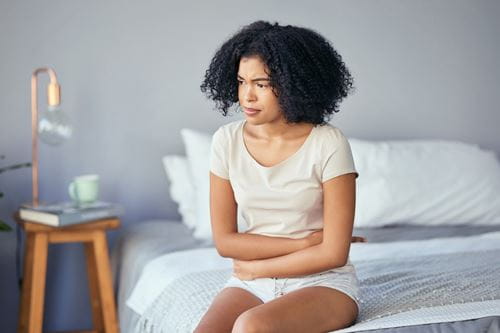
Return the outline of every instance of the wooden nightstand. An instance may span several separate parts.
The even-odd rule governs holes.
[[[119,332],[109,258],[106,235],[106,229],[117,229],[120,225],[120,220],[116,218],[104,219],[81,224],[64,227],[54,227],[23,220],[16,214],[15,219],[26,233],[26,245],[24,259],[24,277],[22,287],[18,327],[18,332],[41,333],[43,326],[43,315],[48,245],[52,243],[62,243],[83,242],[85,248],[93,322],[93,332],[103,332],[110,333]]]

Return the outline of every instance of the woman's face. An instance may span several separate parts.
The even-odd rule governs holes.
[[[238,75],[237,77],[238,83],[238,94],[239,102],[245,115],[247,121],[255,125],[280,122],[284,121],[284,117],[279,104],[278,99],[270,85],[269,76],[267,73],[267,66],[257,57],[245,57],[240,60]]]

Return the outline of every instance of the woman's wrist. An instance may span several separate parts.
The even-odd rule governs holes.
[[[252,263],[252,270],[251,268],[252,274],[252,279],[256,279],[262,277],[261,266],[261,260],[253,260]]]

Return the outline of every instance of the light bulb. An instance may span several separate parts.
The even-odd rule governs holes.
[[[72,128],[70,125],[69,118],[62,111],[59,106],[51,106],[49,105],[46,111],[42,111],[39,115],[38,132],[40,140],[50,145],[58,145],[62,143],[66,140],[71,137],[72,133]]]

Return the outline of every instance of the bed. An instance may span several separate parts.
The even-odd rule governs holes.
[[[373,142],[349,138],[359,175],[354,235],[367,237],[368,243],[352,243],[350,256],[360,280],[362,308],[355,325],[337,332],[374,332],[500,332],[500,166],[494,153],[463,142],[417,140]],[[111,254],[121,332],[191,332],[231,272],[231,260],[218,256],[211,239],[208,211],[207,181],[208,161],[210,135],[192,130],[182,130],[187,156],[169,155],[162,160],[168,177],[171,198],[178,203],[182,220],[156,220],[140,222],[124,229]]]

